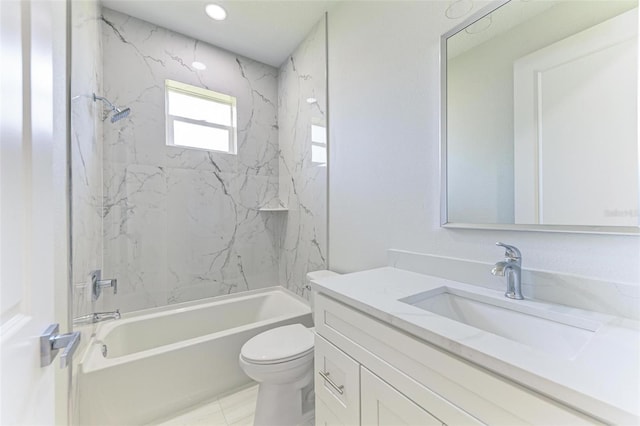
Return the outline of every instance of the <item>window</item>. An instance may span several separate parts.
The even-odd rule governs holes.
[[[218,151],[234,154],[236,153],[236,98],[228,95],[170,80],[165,80],[166,104],[166,141],[167,145]]]
[[[323,123],[311,124],[311,149],[312,163],[318,165],[322,165],[326,164],[327,160],[327,151],[326,140],[327,142],[326,128]]]

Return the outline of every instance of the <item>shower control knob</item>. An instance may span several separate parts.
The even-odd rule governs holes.
[[[95,302],[100,296],[103,288],[113,288],[113,294],[117,294],[117,279],[107,279],[103,280],[101,276],[101,270],[91,271],[90,276],[92,288],[92,297]]]

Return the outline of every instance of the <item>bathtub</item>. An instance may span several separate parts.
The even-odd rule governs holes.
[[[241,346],[250,338],[273,327],[295,323],[313,326],[310,308],[304,300],[281,287],[271,288],[148,310],[125,315],[119,320],[100,323],[90,342],[78,369],[80,418],[80,425],[141,425],[165,418],[175,413],[251,383],[239,367],[238,358]]]

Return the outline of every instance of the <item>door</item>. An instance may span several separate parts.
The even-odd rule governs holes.
[[[636,8],[523,57],[514,63],[515,205],[515,223],[557,225],[638,226],[638,145],[637,111],[638,47],[637,40],[638,12]]]
[[[65,403],[56,411],[56,391],[63,402],[66,398],[64,388],[70,369],[60,370],[57,362],[43,369],[40,365],[40,334],[53,322],[61,323],[61,332],[66,331],[66,290],[68,258],[66,152],[66,2],[2,0],[0,4],[0,149],[0,301],[0,425],[40,425],[66,422]],[[55,318],[57,309],[63,318]]]

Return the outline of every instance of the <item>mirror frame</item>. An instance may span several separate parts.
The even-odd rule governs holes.
[[[462,223],[448,221],[447,168],[447,40],[452,36],[511,1],[512,0],[496,0],[477,11],[442,35],[440,45],[440,70],[441,74],[440,89],[440,174],[441,185],[440,206],[440,227],[455,229],[498,230],[515,231],[534,231],[560,233],[602,234],[615,235],[625,235],[640,236],[640,223],[636,226],[603,226],[569,225],[516,224]],[[640,67],[639,69],[639,89],[640,87]],[[638,127],[640,133],[640,121]],[[640,111],[640,100],[638,103]]]

